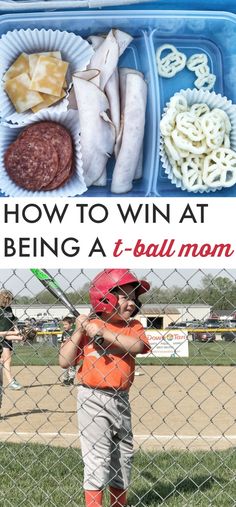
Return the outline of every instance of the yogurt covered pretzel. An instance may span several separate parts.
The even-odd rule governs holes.
[[[204,133],[202,129],[200,120],[194,116],[195,115],[190,112],[182,112],[184,113],[179,113],[176,117],[176,125],[177,129],[188,137],[193,141],[202,141],[205,137]]]
[[[203,171],[204,157],[200,156],[189,156],[183,163],[181,168],[183,176],[183,182],[186,189],[192,191],[203,191],[207,189],[207,185],[204,183],[203,176]]]
[[[207,152],[207,147],[205,141],[192,141],[191,139],[181,132],[179,130],[175,129],[172,133],[172,138],[176,146],[183,150],[190,152],[191,154],[200,155]]]
[[[156,58],[158,70],[159,75],[166,78],[170,78],[174,76],[184,68],[186,63],[187,58],[185,54],[178,51],[176,47],[170,44],[164,44],[157,49],[156,54]],[[161,55],[165,50],[169,50],[168,54],[162,58]]]
[[[168,132],[161,128],[164,149],[168,158],[171,168],[172,175],[176,179],[175,184],[191,192],[200,192],[218,189],[222,187],[230,187],[236,183],[236,153],[230,147],[230,133],[232,128],[230,119],[225,110],[218,107],[211,109],[205,102],[193,103],[187,104],[186,97],[180,93],[173,96],[165,110],[161,122],[165,128],[165,118],[172,119],[171,127]]]
[[[216,80],[216,76],[214,74],[210,73],[211,74],[199,76],[194,82],[196,88],[200,89],[211,90],[214,86]]]
[[[199,67],[203,65],[207,65],[207,60],[208,62],[207,55],[203,53],[195,53],[187,60],[186,64],[187,68],[191,71],[196,72]]]
[[[164,44],[157,49],[156,54],[156,59],[157,63],[158,73],[161,77],[168,78],[174,77],[177,73],[184,69],[185,66],[191,71],[195,73],[196,77],[194,84],[196,88],[201,89],[211,90],[214,86],[216,80],[216,76],[212,73],[210,73],[210,68],[208,64],[208,56],[204,53],[196,53],[192,55],[187,59],[186,55],[178,50],[174,45],[170,44]],[[166,50],[170,50],[166,56],[162,57],[162,53]]]
[[[186,65],[189,70],[194,72],[197,78],[194,83],[197,89],[202,89],[211,90],[214,85],[216,80],[216,76],[212,73],[210,73],[210,68],[209,68],[207,55],[203,53],[194,54],[187,60]]]
[[[210,110],[207,104],[203,103],[195,103],[197,104],[193,104],[190,108],[190,113],[194,114],[195,116],[199,118],[205,114],[206,113],[210,111]]]
[[[205,134],[206,142],[207,146],[211,149],[214,150],[218,148],[223,144],[226,131],[225,122],[223,117],[213,110],[213,111],[205,114],[200,120],[202,129]]]
[[[199,77],[208,76],[210,73],[210,69],[209,65],[205,64],[201,64],[203,65],[198,66],[195,71],[196,76]]]
[[[203,179],[205,183],[213,188],[224,187],[230,187],[236,183],[236,154],[233,150],[225,148],[218,148],[206,157],[205,157],[203,169]]]

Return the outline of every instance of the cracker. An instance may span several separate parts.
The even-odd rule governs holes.
[[[24,73],[29,73],[29,58],[27,54],[22,52],[19,56],[9,68],[5,74],[4,73],[3,79],[4,83],[10,79],[12,79],[17,76]]]
[[[39,56],[48,56],[61,60],[61,52],[59,51],[52,51],[50,52],[44,52],[34,53],[29,55],[29,74],[31,79],[32,79],[37,63]]]
[[[50,95],[42,93],[40,94],[44,100],[37,105],[31,108],[34,113],[35,113],[39,111],[44,108],[46,108],[54,104],[66,96],[66,93],[63,89],[60,97],[57,97],[53,95]]]
[[[34,73],[32,79],[30,89],[36,91],[60,97],[63,86],[65,79],[68,67],[68,63],[48,56],[41,55],[38,59]]]
[[[42,102],[43,100],[42,96],[36,91],[30,90],[30,86],[31,82],[28,73],[23,73],[10,80],[5,83],[5,90],[15,108],[18,113],[21,113],[28,110]]]

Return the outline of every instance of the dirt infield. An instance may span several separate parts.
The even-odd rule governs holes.
[[[136,446],[148,450],[186,449],[195,450],[225,449],[236,445],[236,424],[235,420],[236,406],[236,379],[234,367],[186,366],[144,366],[137,371],[143,374],[136,377],[131,392],[131,400],[133,415],[133,428]],[[32,367],[14,367],[14,374],[24,387],[21,391],[11,391],[7,388],[4,389],[0,435],[0,441],[40,443],[63,446],[79,446],[76,416],[76,400],[77,390],[76,386],[68,387],[61,385],[60,379],[61,369],[57,367]]]

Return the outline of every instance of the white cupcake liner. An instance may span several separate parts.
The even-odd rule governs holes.
[[[5,168],[4,161],[4,154],[11,143],[14,142],[23,129],[23,127],[17,126],[10,129],[8,127],[1,125],[0,128],[1,143],[0,148],[0,189],[6,196],[17,197],[71,197],[83,194],[87,189],[84,179],[83,172],[83,166],[80,139],[80,129],[78,112],[71,110],[63,113],[59,113],[55,111],[44,110],[30,124],[41,121],[53,121],[62,125],[67,128],[71,135],[73,140],[73,146],[74,150],[73,155],[73,165],[74,167],[73,174],[69,180],[63,185],[57,189],[46,191],[30,191],[20,187],[11,180]]]
[[[4,91],[2,81],[3,76],[11,65],[22,52],[29,54],[38,52],[49,51],[61,51],[62,59],[69,63],[67,76],[68,86],[71,82],[73,73],[78,70],[84,70],[88,64],[94,52],[90,44],[85,40],[79,36],[69,32],[49,29],[49,30],[42,29],[26,30],[21,29],[8,32],[2,35],[0,42],[0,117],[7,122],[11,122],[14,124],[23,125],[28,123],[29,119],[38,116],[38,113],[27,112],[21,113],[17,113],[6,92]],[[60,112],[66,111],[68,106],[67,96],[54,106],[50,106],[50,109]]]
[[[182,95],[186,98],[189,107],[195,103],[206,103],[210,109],[219,108],[226,112],[229,117],[231,123],[230,142],[230,146],[232,150],[236,151],[236,105],[232,104],[232,101],[222,95],[206,90],[189,89],[183,90],[183,89],[173,95],[175,96]],[[160,157],[165,173],[170,181],[178,188],[191,193],[205,193],[214,192],[222,189],[224,187],[213,188],[209,187],[205,190],[194,191],[190,192],[183,184],[182,180],[178,179],[173,173],[171,164],[165,151],[163,137],[161,134],[160,143]],[[169,101],[163,110],[162,118],[169,107]]]

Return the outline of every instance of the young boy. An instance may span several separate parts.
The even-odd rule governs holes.
[[[61,343],[63,344],[67,339],[71,337],[74,331],[74,327],[75,319],[72,317],[67,317],[63,318],[62,323],[64,331],[63,331],[60,342]],[[63,385],[70,385],[74,383],[75,376],[76,370],[75,366],[70,365],[68,368],[63,368],[63,375],[62,379]]]
[[[150,286],[147,281],[140,280],[127,269],[111,269],[100,272],[92,282],[89,291],[91,303],[94,313],[91,317],[80,315],[76,320],[76,329],[71,338],[61,347],[60,363],[63,368],[80,361],[83,356],[83,362],[78,374],[81,384],[78,389],[78,419],[84,468],[84,483],[86,507],[102,507],[104,489],[109,486],[111,507],[122,507],[127,505],[127,492],[130,482],[131,469],[133,454],[133,440],[131,424],[131,414],[129,400],[129,390],[134,380],[135,364],[135,358],[137,354],[147,353],[150,349],[143,327],[139,321],[132,318],[137,314],[141,307],[139,296],[149,290]]]

